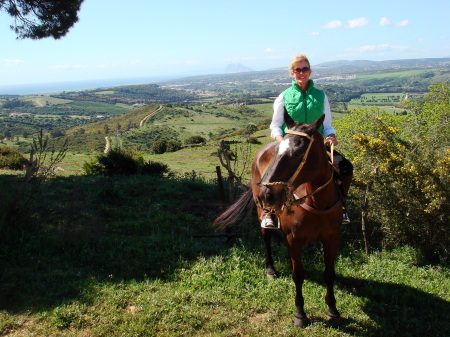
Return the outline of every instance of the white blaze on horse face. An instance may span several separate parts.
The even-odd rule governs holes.
[[[288,139],[284,139],[280,142],[279,146],[279,150],[278,154],[281,155],[283,154],[289,149],[290,145],[290,140]]]

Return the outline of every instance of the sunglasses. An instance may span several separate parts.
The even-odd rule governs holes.
[[[296,68],[295,67],[294,72],[301,73],[305,73],[310,71],[312,69],[309,67],[304,67],[302,68]]]

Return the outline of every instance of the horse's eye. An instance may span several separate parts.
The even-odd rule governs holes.
[[[303,151],[302,151],[296,150],[298,151],[294,151],[293,156],[295,157],[299,157],[303,156]]]

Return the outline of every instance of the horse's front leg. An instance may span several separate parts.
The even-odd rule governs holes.
[[[274,231],[273,229],[265,229],[263,228],[261,229],[265,247],[265,259],[266,275],[268,279],[274,279],[277,277],[277,273],[274,264],[273,256],[272,255],[271,238]]]
[[[303,267],[302,260],[301,247],[297,247],[294,250],[290,245],[289,250],[291,260],[292,274],[296,289],[296,293],[295,300],[296,310],[294,314],[294,325],[301,328],[308,326],[310,322],[304,310],[304,298],[302,292],[302,288],[305,277],[305,271]]]
[[[334,293],[335,267],[335,262],[338,252],[339,238],[336,238],[323,243],[324,250],[324,254],[325,270],[323,276],[326,283],[326,290],[325,300],[328,306],[329,311],[328,314],[328,321],[330,325],[335,327],[341,325],[341,316],[339,312],[336,307],[336,301]]]

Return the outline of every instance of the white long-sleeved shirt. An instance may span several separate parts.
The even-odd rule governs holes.
[[[271,137],[274,138],[279,135],[284,136],[283,126],[284,124],[284,99],[281,93],[276,99],[274,103],[274,112],[270,126],[271,132]],[[331,134],[336,134],[336,131],[332,125],[331,111],[329,102],[327,97],[325,93],[324,105],[324,109],[323,113],[325,114],[325,118],[323,124],[323,135],[326,137]]]

